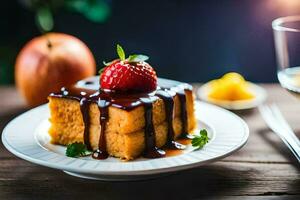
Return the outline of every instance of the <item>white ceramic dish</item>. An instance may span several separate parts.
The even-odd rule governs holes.
[[[255,96],[255,98],[248,100],[227,101],[225,100],[212,99],[208,97],[208,96],[210,88],[209,83],[206,83],[199,88],[197,92],[198,97],[202,100],[211,103],[222,107],[231,110],[241,110],[254,108],[258,106],[263,103],[266,99],[267,95],[265,89],[258,85],[253,83],[249,83],[249,89]]]
[[[140,158],[133,161],[125,162],[115,158],[109,158],[105,160],[95,160],[90,157],[76,158],[72,158],[65,156],[65,146],[54,145],[49,142],[50,139],[47,132],[49,127],[48,116],[49,118],[49,112],[46,104],[28,111],[12,120],[4,129],[2,135],[2,142],[8,150],[17,156],[28,161],[44,166],[57,169],[62,170],[71,175],[83,178],[106,180],[129,180],[144,179],[162,175],[181,170],[192,168],[215,161],[219,160],[235,152],[245,144],[249,135],[249,130],[247,124],[235,114],[216,106],[200,102],[196,102],[196,114],[199,125],[199,128],[207,128],[211,140],[203,149],[195,151],[190,145],[181,155],[156,159],[148,159]]]

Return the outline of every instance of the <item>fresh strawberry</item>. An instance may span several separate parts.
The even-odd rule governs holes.
[[[118,44],[117,51],[120,59],[112,61],[112,62],[107,64],[108,66],[104,68],[100,76],[100,81],[101,89],[105,89],[124,92],[124,91],[129,92],[150,92],[155,90],[157,86],[157,78],[156,73],[152,67],[145,61],[149,57],[142,55],[132,55],[125,59],[125,54],[122,48]]]
[[[106,67],[102,73],[100,79],[101,88],[106,89],[118,91],[128,91],[145,92],[149,92],[155,90],[157,86],[157,78],[156,73],[150,65],[146,62],[130,63],[127,61],[117,61]]]

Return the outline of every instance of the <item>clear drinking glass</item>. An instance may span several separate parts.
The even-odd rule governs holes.
[[[297,95],[300,99],[300,16],[287,16],[289,17],[284,17],[276,19],[272,23],[273,30],[275,43],[276,55],[278,67],[277,73],[279,81],[283,87],[292,93]]]

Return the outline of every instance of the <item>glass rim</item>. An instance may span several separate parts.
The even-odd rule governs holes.
[[[296,16],[291,16],[281,17],[276,19],[272,21],[272,26],[273,30],[279,31],[294,32],[300,32],[300,27],[299,29],[295,28],[286,27],[285,28],[284,23],[293,22],[298,22],[296,21],[300,22],[300,15],[294,15]]]

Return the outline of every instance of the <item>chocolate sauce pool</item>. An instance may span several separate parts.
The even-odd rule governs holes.
[[[112,106],[129,111],[139,106],[144,106],[145,128],[145,148],[143,156],[147,158],[155,158],[164,157],[167,153],[155,146],[155,132],[153,122],[153,103],[160,98],[164,101],[166,115],[166,119],[168,123],[168,128],[166,148],[173,149],[184,149],[186,146],[175,141],[175,136],[173,127],[174,109],[174,98],[176,95],[179,97],[181,114],[182,130],[182,134],[183,136],[187,134],[187,121],[186,98],[185,92],[193,90],[191,85],[175,81],[164,79],[158,79],[158,87],[156,91],[149,93],[145,93],[123,94],[99,90],[99,86],[98,82],[99,78],[94,77],[90,79],[81,81],[69,88],[62,88],[60,93],[53,93],[49,96],[60,98],[67,98],[79,101],[84,124],[84,142],[88,149],[92,150],[89,133],[90,126],[89,111],[89,105],[92,103],[97,103],[100,113],[100,133],[98,149],[91,156],[96,159],[106,159],[108,155],[106,148],[106,144],[105,131],[107,122],[109,119],[109,114],[108,110],[109,106]]]

